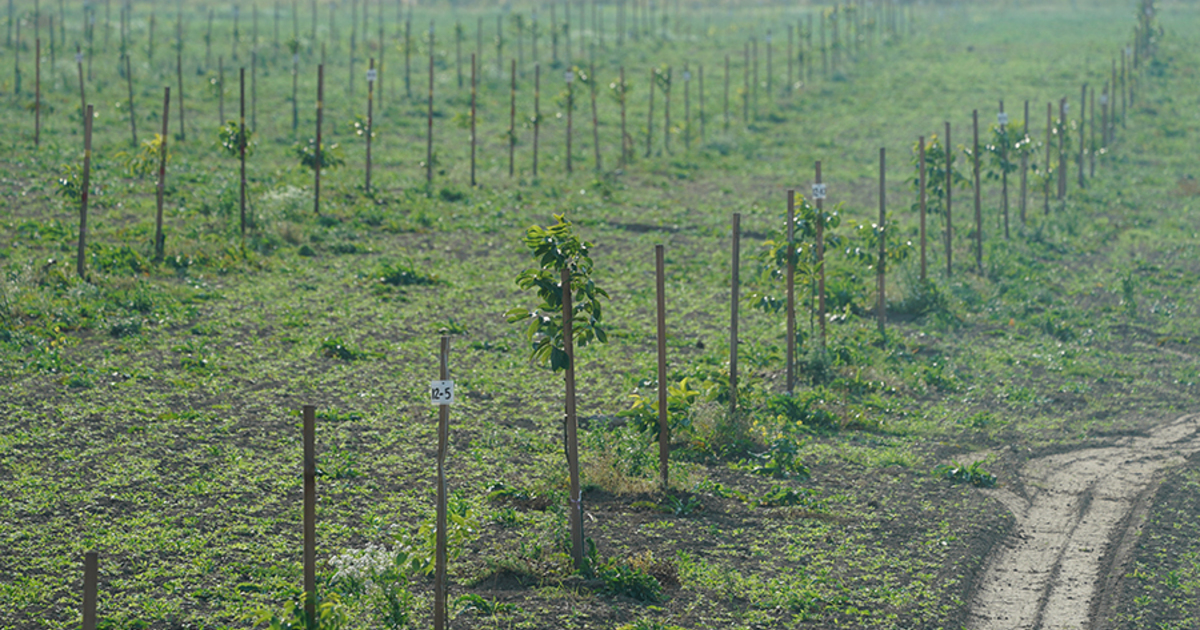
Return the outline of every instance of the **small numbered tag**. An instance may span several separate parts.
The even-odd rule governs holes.
[[[575,79],[575,75],[573,71],[566,71],[564,75],[565,81],[567,83],[573,83],[574,79]]]
[[[453,403],[454,399],[454,382],[451,380],[439,380],[430,382],[430,390],[431,402],[436,405],[447,405]]]
[[[682,76],[684,81],[690,81],[691,79],[691,75],[690,71],[684,71]]]
[[[83,54],[78,52],[75,55],[75,59],[76,63],[81,63],[83,60]]]
[[[1069,112],[1070,108],[1070,104],[1068,103],[1064,103],[1063,105],[1063,109],[1064,113]]]
[[[818,184],[812,184],[812,198],[815,200],[821,200],[826,198],[826,194],[827,190],[826,184],[822,183]]]
[[[1100,103],[1105,106],[1108,102],[1108,95],[1106,94],[1101,94],[1100,99]]]
[[[298,64],[299,60],[299,55],[298,53],[294,53],[292,59],[292,60],[294,64]]]
[[[366,80],[372,82],[377,80],[377,69],[369,69],[366,73]]]
[[[765,36],[765,40],[768,44],[772,42],[772,36],[769,34]]]
[[[1003,112],[999,112],[997,118],[998,124],[1002,126],[1007,125],[1009,121],[1009,117],[1007,113]]]

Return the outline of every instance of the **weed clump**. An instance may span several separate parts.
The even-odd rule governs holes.
[[[933,475],[948,480],[954,483],[968,483],[977,487],[993,487],[997,480],[997,476],[981,468],[983,461],[978,461],[968,465],[963,465],[954,460],[949,464],[940,464],[933,469]]]

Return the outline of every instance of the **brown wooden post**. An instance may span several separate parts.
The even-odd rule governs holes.
[[[725,131],[728,131],[730,127],[729,104],[730,72],[730,55],[726,54],[725,59],[724,90],[724,127]]]
[[[684,134],[685,150],[690,152],[691,130],[690,86],[691,76],[689,66],[686,62],[685,64],[682,76],[684,84],[684,94],[685,116]]]
[[[1052,102],[1047,102],[1046,129],[1046,158],[1045,163],[1046,181],[1044,185],[1044,214],[1048,216],[1050,211],[1049,199],[1052,180],[1050,174],[1050,165],[1052,154],[1052,139],[1053,133],[1052,110]]]
[[[921,136],[918,143],[919,187],[919,218],[920,252],[920,280],[924,283],[927,279],[927,261],[926,246],[927,242],[926,227],[927,197],[926,182],[925,137]]]
[[[1002,200],[1002,214],[1004,230],[1004,235],[1006,240],[1010,238],[1009,217],[1009,203],[1007,187],[1007,168],[1001,168]],[[1005,138],[1005,142],[1001,147],[1001,158],[1003,163],[1007,164],[1008,160],[1007,151],[1007,135],[1008,115],[1005,113],[1003,100],[999,100],[999,107],[998,122],[1001,134]]]
[[[320,215],[320,177],[322,166],[322,145],[323,99],[323,64],[318,64],[318,87],[316,109],[316,137],[315,158],[314,170],[315,174],[314,197],[314,214]]]
[[[571,271],[569,266],[563,268],[561,273],[563,320],[562,328],[564,351],[567,356],[567,367],[565,371],[565,428],[569,477],[568,519],[571,532],[573,566],[578,570],[582,569],[584,564],[581,493],[579,474],[574,360],[572,323],[573,315],[571,283]]]
[[[1088,92],[1089,126],[1089,132],[1090,136],[1089,143],[1089,177],[1095,177],[1095,156],[1097,148],[1096,139],[1095,100],[1095,91],[1093,85]]]
[[[1064,200],[1066,192],[1067,170],[1067,164],[1065,140],[1068,128],[1067,119],[1067,98],[1062,98],[1059,104],[1059,120],[1060,126],[1058,155],[1059,159],[1058,188],[1058,200]]]
[[[477,86],[477,58],[475,54],[471,54],[471,118],[470,122],[471,126],[470,181],[470,186],[475,187],[477,183],[476,176],[477,139],[476,124]],[[534,172],[536,177],[536,121],[535,124],[535,143]]]
[[[738,336],[740,284],[740,229],[741,213],[734,213],[732,227],[731,268],[732,272],[731,285],[730,349],[730,390],[729,399],[731,415],[736,414],[737,410],[738,376]]]
[[[663,88],[664,102],[664,152],[670,155],[670,108],[670,101],[672,78],[673,73],[672,69],[669,65],[666,70],[666,81]]]
[[[224,126],[227,121],[224,114],[224,82],[223,61],[223,57],[219,56],[218,59],[218,91],[219,113],[219,125]]]
[[[315,550],[316,540],[315,520],[316,500],[315,407],[311,405],[304,405],[302,409],[303,427],[303,467],[304,475],[303,526],[304,603],[307,622],[307,630],[317,630],[316,554]]]
[[[34,106],[35,114],[35,148],[40,147],[40,38],[35,38],[35,102]]]
[[[566,172],[570,174],[573,170],[572,165],[573,113],[574,106],[573,99],[573,94],[574,72],[571,70],[567,70],[564,77],[567,87],[567,116],[566,139]]]
[[[164,88],[164,95],[162,119],[162,127],[160,151],[160,160],[156,196],[156,227],[154,244],[155,250],[155,262],[161,262],[164,257],[163,212],[165,188],[165,168],[167,160],[168,142],[168,123],[170,103],[170,86]]]
[[[432,20],[429,29],[429,40],[430,44],[429,55],[428,101],[427,120],[427,142],[426,179],[427,185],[431,184],[433,172],[433,110],[434,88],[434,26]]]
[[[790,394],[794,391],[795,383],[796,348],[795,285],[796,250],[794,229],[795,223],[795,189],[787,189],[786,236],[787,244],[786,293],[786,315],[787,319],[786,340],[786,391]]]
[[[85,113],[84,162],[81,187],[81,198],[77,261],[77,275],[82,279],[86,280],[85,252],[86,248],[87,226],[87,214],[90,180],[91,145],[94,110],[93,105],[88,104]]]
[[[509,174],[510,178],[514,176],[515,142],[515,121],[516,99],[516,75],[517,63],[515,59],[511,61],[510,80],[511,78],[510,96],[510,125],[508,129]]]
[[[788,29],[787,68],[787,90],[790,94],[793,90],[794,83],[793,78],[794,35],[794,25],[789,24],[787,28]]]
[[[131,68],[130,61],[130,57],[127,53],[125,56],[128,93],[132,143],[133,147],[137,148],[136,118],[134,106]]]
[[[665,280],[664,245],[656,245],[655,250],[656,269],[657,331],[658,418],[659,466],[661,488],[665,491],[668,487],[669,432],[667,398],[666,326],[665,321]]]
[[[744,45],[743,68],[743,83],[742,106],[743,120],[744,124],[749,124],[750,88],[751,63],[750,56],[750,45],[747,41]]]
[[[824,252],[824,231],[825,217],[823,211],[824,193],[818,195],[814,195],[817,207],[816,236],[816,251],[818,278],[818,320],[820,332],[820,347],[823,352],[826,346],[826,310],[825,287]],[[815,177],[817,186],[820,187],[822,183],[821,162],[817,161],[815,165]]]
[[[945,121],[945,136],[943,148],[945,160],[945,185],[946,203],[945,232],[944,236],[946,256],[946,279],[952,278],[952,249],[953,237],[952,218],[953,156],[951,140],[951,122]]]
[[[364,186],[366,191],[371,191],[372,150],[373,117],[374,89],[376,80],[378,75],[375,66],[375,60],[372,56],[369,60],[369,68],[367,73],[368,97],[367,99],[368,103],[366,125],[366,159],[365,182]]]
[[[698,88],[698,111],[699,133],[699,141],[703,144],[705,135],[704,90],[704,78],[703,65],[699,63],[697,72]]]
[[[1081,98],[1079,114],[1080,120],[1078,138],[1078,142],[1079,146],[1077,171],[1078,175],[1078,185],[1081,189],[1085,187],[1085,177],[1084,173],[1085,165],[1084,160],[1086,144],[1086,132],[1085,127],[1086,121],[1088,85],[1084,83],[1081,89]]]
[[[601,155],[599,139],[598,122],[598,116],[596,92],[596,84],[597,78],[595,72],[595,67],[592,63],[589,68],[589,83],[593,125],[593,140],[595,163],[595,168],[597,172],[602,171]]]
[[[649,87],[648,124],[646,142],[646,150],[645,157],[650,158],[652,151],[652,144],[653,132],[652,128],[653,122],[653,102],[654,90],[656,79],[656,70],[652,68],[649,75]]]
[[[877,270],[877,311],[878,329],[882,339],[886,343],[885,325],[886,321],[886,188],[886,149],[881,147],[879,155],[879,223],[878,227],[879,239],[879,246]]]
[[[975,217],[976,231],[975,229],[976,245],[975,252],[977,272],[982,275],[982,225],[981,202],[980,161],[978,123],[978,110],[973,110],[973,127],[974,131],[973,154]]]
[[[250,127],[251,131],[257,131],[257,46],[251,50],[251,122]]]
[[[97,605],[98,579],[98,553],[94,551],[85,552],[84,561],[83,592],[82,605],[82,630],[96,630],[97,624],[97,617],[96,613]]]
[[[448,445],[449,404],[439,404],[437,467],[437,492],[435,552],[434,611],[434,630],[445,630],[447,623],[447,564],[448,560],[447,547],[447,528],[448,524],[447,505],[447,488],[445,470],[445,463]],[[449,381],[448,360],[450,344],[450,336],[441,336],[439,379],[443,381]]]
[[[75,59],[77,66],[80,98],[81,100],[81,119],[86,111],[86,102],[83,67],[83,56],[80,45],[77,43]]]
[[[462,43],[463,33],[461,21],[456,21],[455,26],[456,58],[457,85],[460,90],[463,85],[462,50]]]
[[[245,67],[240,67],[239,72],[239,149],[240,171],[240,196],[239,201],[241,234],[243,253],[246,227],[246,156],[247,136],[245,106]]]
[[[619,74],[620,88],[619,99],[621,118],[621,159],[620,164],[621,168],[625,167],[629,158],[632,154],[632,140],[629,136],[626,130],[626,88],[624,67],[620,65]]]
[[[534,109],[533,124],[534,129],[533,140],[533,176],[536,178],[538,174],[538,154],[539,142],[540,120],[540,63],[535,63]],[[624,102],[622,97],[622,119],[624,122]]]
[[[1121,100],[1121,124],[1122,128],[1126,128],[1126,110],[1127,106],[1126,99],[1126,90],[1127,84],[1126,79],[1127,75],[1126,60],[1127,55],[1123,48],[1121,56],[1121,69],[1120,78]]]
[[[1021,153],[1021,174],[1020,185],[1021,189],[1020,198],[1020,217],[1023,227],[1026,223],[1027,199],[1028,148],[1024,148]],[[1024,106],[1023,133],[1023,139],[1031,142],[1030,138],[1029,121],[1029,101],[1025,99]]]

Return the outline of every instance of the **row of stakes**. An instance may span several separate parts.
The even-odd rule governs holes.
[[[439,379],[430,383],[431,402],[438,406],[437,495],[437,532],[435,545],[434,629],[444,630],[447,623],[446,481],[445,470],[449,425],[449,407],[454,399],[454,385],[449,373],[450,338],[441,337]],[[316,628],[316,494],[315,407],[306,404],[302,409],[304,462],[304,512],[303,516],[305,612],[311,628]],[[579,478],[573,340],[569,316],[563,323],[564,350],[569,360],[565,372],[565,422],[570,483],[568,509],[572,543],[572,559],[577,569],[583,566],[582,496]],[[667,487],[669,432],[666,414],[666,339],[664,246],[655,246],[656,273],[660,471],[661,486]],[[787,190],[787,235],[789,246],[787,281],[787,390],[790,394],[795,388],[795,274],[794,219],[796,190]],[[738,412],[737,357],[741,214],[733,213],[730,343],[730,413]],[[99,564],[98,552],[90,551],[84,556],[83,630],[95,630]],[[825,326],[823,274],[823,221],[818,220],[815,252],[818,272],[817,318],[820,323],[819,343],[825,347]],[[982,270],[982,232],[979,187],[978,113],[976,109],[974,161],[977,269]],[[88,105],[85,128],[84,189],[81,212],[79,272],[83,274],[82,257],[86,220],[87,188],[87,165],[90,158],[92,106]],[[880,334],[884,334],[886,317],[885,280],[886,239],[880,239],[876,309]],[[924,137],[919,140],[919,178],[921,217],[921,279],[925,279],[925,186]],[[822,180],[821,163],[816,161],[811,194],[820,218],[828,189]],[[1115,130],[1110,122],[1107,85],[1101,97],[1104,145],[1111,144]],[[880,148],[880,227],[886,225],[885,171],[886,150]],[[1135,69],[1140,54],[1150,45],[1150,37],[1140,28],[1134,46],[1124,50],[1123,61],[1132,51]],[[563,312],[572,312],[569,268],[562,271]],[[951,238],[950,199],[947,193],[946,238],[947,276],[950,272]],[[1066,163],[1060,144],[1058,197],[1065,195]],[[321,93],[323,89],[323,67],[318,67],[318,139],[320,132]],[[1122,127],[1126,97],[1132,106],[1133,90],[1122,82]],[[1084,161],[1081,147],[1078,163],[1080,186],[1084,183],[1083,171]],[[164,95],[164,128],[169,100],[169,87]],[[318,154],[317,187],[314,203],[319,204],[319,158]],[[1092,91],[1092,133],[1095,138],[1094,95]],[[1066,98],[1059,102],[1060,115],[1065,119]],[[159,192],[161,225],[162,168],[160,168]],[[1149,16],[1153,9],[1151,0],[1143,0]],[[1002,127],[1008,121],[1002,111],[997,120]],[[1082,101],[1086,104],[1089,93],[1085,84]],[[946,123],[946,147],[949,143],[950,125]],[[1048,104],[1048,135],[1052,110]],[[161,247],[161,227],[156,238]],[[1024,205],[1024,189],[1022,185],[1022,209]]]

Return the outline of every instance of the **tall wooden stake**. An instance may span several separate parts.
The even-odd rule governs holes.
[[[1021,189],[1020,198],[1020,218],[1023,227],[1026,223],[1027,201],[1028,149],[1023,149],[1021,153],[1021,174],[1020,185]],[[1029,101],[1025,100],[1024,105],[1023,134],[1023,139],[1031,139],[1029,125]]]
[[[626,165],[628,160],[632,153],[632,141],[626,130],[626,86],[624,74],[624,67],[620,66],[619,72],[620,88],[619,100],[621,116],[621,160],[620,164],[623,169]]]
[[[509,174],[510,178],[514,176],[515,142],[515,125],[517,62],[511,59],[510,74],[511,85],[510,94],[510,125],[508,129]]]
[[[724,88],[724,127],[725,131],[728,131],[730,127],[729,104],[730,72],[730,55],[726,54],[725,59]]]
[[[698,65],[697,77],[698,81],[698,111],[699,133],[699,142],[704,143],[705,129],[704,98],[704,79],[703,64]]]
[[[918,143],[919,177],[919,213],[920,257],[920,280],[923,284],[927,279],[927,256],[926,247],[927,243],[926,224],[927,201],[926,178],[926,156],[925,137],[921,136]]]
[[[307,630],[317,630],[316,555],[315,549],[316,541],[315,520],[316,498],[315,411],[314,405],[304,405],[302,409],[303,425],[303,460],[304,477],[303,526],[304,601],[307,624]]]
[[[645,158],[649,158],[652,154],[653,122],[653,101],[656,73],[655,68],[650,70],[649,82],[648,121]]]
[[[245,245],[246,217],[246,153],[247,139],[245,85],[245,67],[240,67],[239,72],[239,149],[240,173],[240,197],[239,201],[241,234],[243,253]]]
[[[565,371],[565,425],[566,445],[569,473],[568,521],[571,532],[573,566],[578,570],[583,568],[584,557],[583,550],[584,541],[582,525],[582,503],[579,472],[575,380],[575,368],[572,326],[573,312],[570,267],[563,267],[561,274],[563,321],[562,331],[564,351],[567,356],[567,367]]]
[[[87,230],[87,215],[90,180],[90,171],[92,136],[92,132],[94,113],[94,105],[88,104],[85,113],[84,162],[81,187],[81,195],[80,218],[78,240],[77,265],[77,274],[80,279],[86,280],[86,272],[85,261]]]
[[[1095,178],[1096,151],[1098,147],[1096,139],[1095,96],[1095,91],[1094,86],[1089,91],[1088,99],[1089,105],[1089,130],[1090,134],[1089,149],[1089,177]]]
[[[318,64],[318,87],[316,109],[316,135],[315,158],[314,170],[315,174],[314,201],[314,214],[320,215],[320,176],[322,168],[322,133],[323,111],[323,68],[324,64]]]
[[[1009,218],[1009,209],[1007,185],[1007,170],[1002,168],[1001,178],[1002,188],[1002,214],[1005,239],[1010,239]],[[1007,138],[1007,116],[1004,111],[1004,103],[1002,99],[999,102],[1000,124],[999,124],[1001,135]],[[1002,161],[1006,164],[1008,160],[1006,143],[1001,148]]]
[[[1067,170],[1067,166],[1065,142],[1066,133],[1068,128],[1066,115],[1067,111],[1067,98],[1062,98],[1059,103],[1059,118],[1061,129],[1059,134],[1058,161],[1059,172],[1058,173],[1058,200],[1064,200],[1066,192]]]
[[[163,214],[165,187],[165,169],[168,152],[168,123],[170,103],[170,86],[164,88],[164,95],[162,121],[161,144],[159,148],[160,158],[156,196],[156,227],[154,244],[155,248],[155,262],[161,262],[164,257]]]
[[[886,344],[886,334],[885,330],[886,318],[886,232],[887,228],[886,217],[886,149],[881,147],[879,154],[879,222],[878,226],[879,240],[879,246],[877,270],[877,312],[878,330],[882,339]]]
[[[1085,188],[1085,165],[1084,160],[1086,145],[1085,139],[1086,135],[1085,125],[1086,124],[1088,84],[1084,83],[1081,88],[1081,97],[1079,113],[1079,118],[1080,122],[1079,126],[1078,141],[1079,146],[1077,171],[1078,175],[1077,183],[1080,189]]]
[[[671,131],[670,126],[670,97],[671,89],[672,69],[668,66],[666,73],[666,81],[663,88],[664,102],[664,152],[670,155],[670,135]]]
[[[94,551],[85,552],[84,561],[83,594],[82,603],[82,630],[96,630],[97,624],[97,617],[96,613],[97,605],[98,577],[98,553]]]
[[[973,151],[974,197],[976,231],[975,229],[976,245],[975,251],[977,272],[982,275],[982,229],[981,196],[980,167],[978,123],[978,110],[973,110],[973,130],[974,134]]]
[[[731,268],[732,272],[731,283],[730,349],[730,389],[729,400],[731,416],[737,413],[738,371],[738,335],[740,287],[740,229],[741,213],[734,213],[732,225]]]
[[[786,333],[786,390],[790,395],[794,390],[795,382],[796,348],[795,293],[794,289],[795,283],[796,252],[794,235],[795,213],[795,189],[787,189],[787,216],[786,234],[787,238],[786,307],[787,326]]]
[[[35,148],[40,147],[40,38],[36,38],[35,43],[35,102],[34,106],[35,114]]]
[[[573,112],[574,108],[573,95],[574,72],[569,70],[565,73],[565,77],[567,88],[567,108],[566,143],[566,169],[567,173],[573,172],[572,151],[573,127]]]
[[[177,74],[179,98],[178,100],[179,114],[179,138],[181,142],[186,140],[186,131],[184,118],[185,112],[183,84],[182,63],[182,46],[177,47]]]
[[[655,245],[656,271],[658,380],[659,467],[661,488],[665,491],[668,487],[669,434],[667,400],[667,374],[665,308],[665,278],[664,245]]]
[[[948,280],[952,275],[952,246],[953,238],[952,219],[953,157],[951,138],[951,126],[948,120],[945,124],[944,154],[945,158],[945,187],[946,205],[945,232],[944,236],[946,256],[946,276]]]
[[[435,551],[434,616],[434,630],[444,630],[447,624],[447,534],[447,489],[445,467],[448,444],[449,405],[443,404],[439,406],[437,464],[437,503]],[[449,380],[448,360],[450,344],[450,336],[441,336],[439,380]]]
[[[79,83],[79,90],[81,102],[81,119],[86,111],[86,99],[83,66],[83,56],[81,48],[79,44],[77,44],[76,56],[75,56],[77,67]]]
[[[477,76],[477,59],[475,54],[471,54],[471,143],[470,176],[470,183],[472,187],[476,187],[476,153],[477,149],[476,120]],[[536,173],[536,148],[535,150],[535,175]]]
[[[589,83],[593,125],[593,141],[595,164],[595,170],[598,172],[602,171],[601,155],[599,139],[598,118],[596,91],[596,81],[595,68],[594,63],[589,66]]]
[[[371,151],[372,145],[373,123],[374,88],[377,75],[375,67],[375,60],[372,56],[369,61],[369,67],[367,75],[368,93],[368,103],[366,125],[366,157],[365,190],[370,191],[371,187],[372,154]]]
[[[825,287],[824,252],[824,229],[825,219],[823,211],[824,196],[816,196],[817,213],[816,230],[816,262],[818,274],[818,319],[820,334],[820,347],[823,353],[826,346],[826,310]],[[815,166],[815,174],[816,184],[822,184],[821,161],[816,161]]]
[[[536,178],[538,174],[538,157],[540,122],[540,63],[535,63],[534,109],[533,122],[533,176]]]
[[[128,93],[132,143],[133,147],[137,148],[136,117],[134,107],[131,69],[130,62],[130,57],[127,53],[125,56]]]
[[[431,185],[433,172],[433,110],[434,88],[434,28],[432,20],[429,29],[429,68],[428,91],[427,136],[426,183]]]

